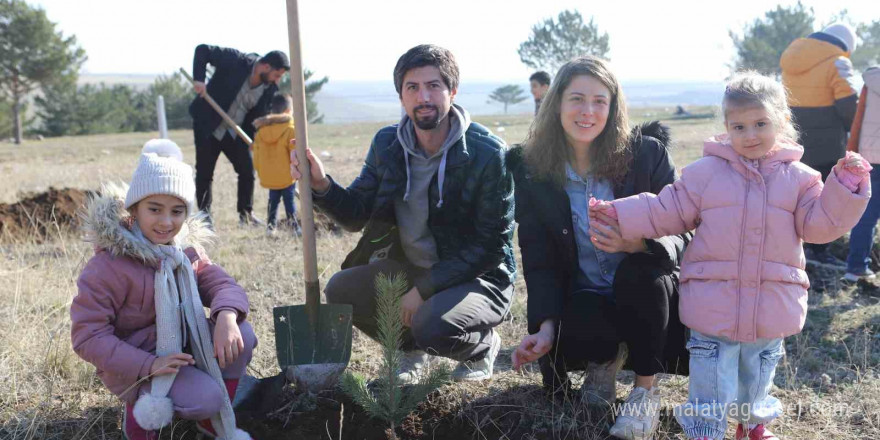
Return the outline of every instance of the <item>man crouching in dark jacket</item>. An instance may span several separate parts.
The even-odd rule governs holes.
[[[403,345],[405,355],[398,375],[406,384],[417,380],[431,353],[460,361],[452,376],[457,381],[475,381],[489,378],[502,341],[493,328],[500,323],[510,307],[516,270],[512,247],[513,223],[513,179],[505,164],[506,143],[481,125],[471,121],[467,110],[453,103],[459,82],[459,69],[451,52],[433,45],[419,45],[400,57],[394,71],[395,86],[406,114],[398,124],[382,128],[374,138],[359,176],[345,189],[324,173],[322,162],[309,152],[313,191],[316,206],[349,231],[365,230],[358,244],[324,288],[328,302],[353,305],[353,324],[370,337],[377,338],[375,278],[378,274],[406,273],[409,291],[402,297],[401,316],[409,330]]]

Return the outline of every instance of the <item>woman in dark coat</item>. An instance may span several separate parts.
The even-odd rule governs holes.
[[[678,266],[689,235],[664,237],[656,240],[627,241],[599,218],[590,222],[589,199],[612,200],[643,192],[656,193],[676,179],[674,166],[666,150],[669,139],[667,129],[656,122],[630,129],[620,84],[604,62],[594,57],[580,57],[564,65],[555,78],[522,148],[511,150],[508,163],[515,171],[516,217],[528,297],[528,334],[512,355],[515,368],[538,359],[546,390],[556,393],[569,391],[568,371],[587,370],[581,397],[589,402],[614,400],[615,376],[623,361],[618,349],[623,342],[628,350],[627,366],[636,373],[635,385],[610,434],[627,439],[650,438],[659,423],[660,393],[655,380],[656,373],[687,372],[686,330],[678,318]]]

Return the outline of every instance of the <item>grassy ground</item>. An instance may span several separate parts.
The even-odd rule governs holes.
[[[93,252],[74,232],[58,229],[51,239],[43,242],[29,236],[6,237],[0,248],[0,439],[122,438],[118,430],[120,413],[116,399],[99,384],[92,366],[81,361],[70,349],[68,311],[79,272]],[[880,439],[880,305],[869,286],[849,287],[838,284],[839,273],[810,272],[814,283],[805,332],[786,341],[788,353],[778,369],[775,393],[786,405],[787,412],[773,427],[782,438],[813,439]],[[525,332],[526,293],[520,276],[511,319],[499,327],[504,344],[495,379],[480,385],[449,385],[431,400],[455,413],[457,420],[470,428],[471,438],[606,438],[608,414],[585,413],[576,406],[557,407],[540,397],[538,371],[519,374],[510,370],[509,353]],[[219,240],[209,251],[213,260],[224,267],[248,291],[252,310],[250,318],[261,341],[249,371],[258,378],[276,373],[271,307],[302,303],[302,251],[298,239],[282,236],[267,239],[262,230],[238,228],[235,212],[235,174],[226,159],[220,159],[215,175],[214,211]],[[0,203],[14,202],[27,192],[45,191],[49,186],[97,189],[101,182],[129,180],[139,149],[152,134],[139,133],[49,139],[20,145],[0,144]],[[349,183],[358,172],[372,136],[382,124],[310,126],[311,144],[316,151],[327,151],[326,168],[339,182]],[[669,121],[675,142],[672,154],[677,165],[684,166],[700,156],[700,140],[721,127],[713,120]],[[321,284],[325,284],[355,243],[358,235],[322,233],[318,238],[318,261]],[[524,140],[531,118],[523,116],[476,117],[511,144]],[[370,375],[377,370],[377,345],[355,331],[350,369]],[[686,400],[687,379],[682,377],[663,378],[664,404],[670,407]],[[170,137],[181,145],[187,162],[195,161],[191,132],[175,130]],[[681,438],[681,432],[672,418],[664,415],[659,439]],[[632,110],[634,120],[668,116],[668,109]],[[258,187],[255,196],[256,212],[265,217],[267,191]],[[632,383],[631,375],[620,373],[617,396],[626,396]],[[182,427],[162,438],[196,438],[188,428]]]

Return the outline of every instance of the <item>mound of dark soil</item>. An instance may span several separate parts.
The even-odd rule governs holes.
[[[59,229],[67,229],[77,224],[77,212],[84,203],[91,192],[73,188],[58,189],[50,187],[48,191],[40,193],[29,194],[17,203],[11,204],[0,204],[0,238],[20,238],[31,235],[39,241],[56,231],[56,224]]]
[[[295,392],[292,388],[287,388],[279,396],[273,396],[274,402],[265,402],[260,411],[238,413],[238,424],[255,438],[262,440],[272,440],[312,438],[339,438],[346,439],[382,439],[391,438],[389,425],[380,419],[372,418],[345,394],[337,390],[332,390],[316,395]],[[403,421],[395,431],[400,440],[414,439],[451,438],[459,439],[470,438],[473,432],[473,426],[456,416],[458,410],[438,392],[431,396]]]
[[[606,432],[613,421],[607,409],[592,407],[588,410],[573,397],[569,400],[549,400],[539,385],[512,386],[484,397],[469,396],[467,391],[445,387],[433,393],[399,424],[394,431],[397,439],[404,440],[499,438],[539,440],[562,438],[596,438]],[[348,396],[339,390],[330,390],[318,395],[299,393],[289,386],[272,396],[266,396],[258,409],[254,408],[252,413],[238,411],[238,424],[255,438],[263,440],[282,440],[308,438],[340,439],[393,439],[388,423],[370,416]],[[665,427],[673,424],[672,415],[665,413],[660,415]]]

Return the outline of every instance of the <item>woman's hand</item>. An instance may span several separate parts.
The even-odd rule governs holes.
[[[523,365],[535,361],[550,351],[554,342],[554,326],[553,321],[547,320],[543,322],[540,329],[537,333],[525,336],[518,347],[514,351],[511,356],[514,370],[519,371]]]
[[[237,321],[237,313],[230,310],[221,310],[218,315],[214,331],[214,355],[218,360],[220,368],[224,368],[237,360],[244,348],[243,339]]]
[[[184,353],[178,353],[156,358],[151,365],[150,370],[150,375],[154,376],[170,374],[176,374],[179,370],[181,366],[194,365],[195,362],[191,354]]]
[[[627,240],[623,239],[620,230],[619,224],[617,220],[601,212],[590,210],[590,230],[591,240],[595,247],[607,253],[615,253],[619,252],[634,253],[643,252],[648,249],[643,239]]]
[[[316,192],[321,193],[326,192],[330,185],[330,181],[326,176],[322,162],[318,158],[314,156],[311,148],[307,148],[306,152],[310,167],[310,178],[311,188]],[[291,153],[291,177],[295,180],[300,180],[303,173],[299,161],[294,149]],[[290,140],[291,146],[295,146],[295,139]]]

